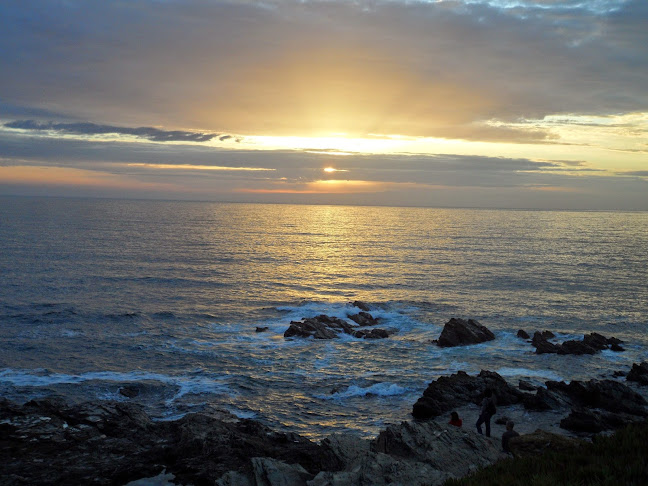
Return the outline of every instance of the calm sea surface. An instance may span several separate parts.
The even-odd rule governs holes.
[[[386,424],[407,419],[412,405],[432,379],[461,370],[476,374],[481,368],[496,371],[513,383],[522,378],[539,384],[549,379],[566,380],[606,377],[648,357],[648,212],[568,212],[244,204],[0,197],[0,395],[19,401],[56,393],[74,400],[97,399],[128,400],[117,392],[126,384],[138,385],[141,393],[134,399],[158,419],[172,419],[188,412],[220,408],[316,438],[345,429],[369,437]],[[290,321],[322,314],[344,318],[359,311],[347,304],[355,299],[367,302],[383,328],[396,328],[398,333],[386,340],[361,340],[346,336],[336,340],[284,339]],[[605,352],[592,356],[535,355],[530,344],[515,337],[517,330],[553,330],[561,341],[594,331],[626,340],[624,353]],[[441,350],[432,343],[450,317],[475,318],[496,333],[496,341],[474,346]],[[257,326],[270,328],[264,333],[255,332]]]

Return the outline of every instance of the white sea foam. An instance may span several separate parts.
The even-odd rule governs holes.
[[[171,402],[187,394],[215,394],[232,393],[224,378],[205,375],[194,372],[194,374],[173,376],[156,373],[136,371],[130,372],[90,372],[76,375],[53,373],[43,369],[31,370],[21,370],[5,369],[0,372],[0,382],[10,383],[19,387],[41,387],[64,384],[78,384],[90,381],[97,381],[121,383],[126,382],[149,381],[157,381],[167,385],[175,386],[179,388],[178,392],[167,403]]]
[[[257,413],[256,413],[252,411],[245,411],[229,407],[226,410],[231,413],[235,416],[241,419],[253,419],[257,417]]]
[[[349,386],[345,391],[336,392],[329,395],[318,395],[317,398],[328,399],[341,399],[355,397],[372,396],[393,396],[402,395],[406,393],[408,389],[393,383],[384,382],[371,385],[367,387],[362,387],[354,385]]]

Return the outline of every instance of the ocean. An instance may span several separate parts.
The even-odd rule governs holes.
[[[286,205],[23,197],[0,197],[0,396],[19,402],[55,394],[74,402],[89,400],[127,400],[142,404],[155,420],[171,420],[191,412],[221,409],[315,439],[343,431],[370,438],[387,425],[409,419],[413,404],[432,380],[462,370],[474,375],[482,369],[494,370],[515,385],[521,378],[539,385],[546,381],[608,377],[648,358],[648,212],[589,212]],[[359,311],[349,303],[358,299],[368,304],[380,327],[398,330],[387,339],[363,340],[344,335],[335,340],[287,339],[283,336],[291,321],[322,314],[344,318]],[[553,330],[558,340],[577,339],[592,331],[624,340],[624,352],[605,351],[591,356],[536,355],[530,343],[516,337],[517,330]],[[473,318],[493,331],[497,339],[480,345],[441,349],[433,343],[450,317]],[[122,386],[135,385],[140,394],[129,399],[118,392]]]

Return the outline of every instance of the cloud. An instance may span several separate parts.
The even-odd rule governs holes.
[[[170,142],[174,141],[189,142],[207,142],[219,136],[219,134],[213,133],[201,133],[175,130],[171,131],[162,130],[151,127],[141,127],[133,128],[104,125],[100,125],[88,122],[84,123],[68,123],[40,122],[33,120],[18,120],[3,124],[6,128],[19,129],[33,131],[53,131],[66,134],[89,135],[103,135],[107,134],[126,135],[134,136],[157,142]],[[231,136],[221,136],[219,140],[227,140]]]
[[[644,177],[648,177],[648,170],[645,170],[641,171],[625,171],[620,174],[627,175]]]
[[[500,1],[481,2],[365,1],[297,1],[238,2],[190,0],[179,2],[84,2],[76,0],[34,0],[27,2],[7,2],[0,6],[0,64],[0,96],[13,105],[45,110],[85,120],[99,120],[109,126],[201,127],[204,135],[214,132],[307,135],[335,132],[358,134],[379,133],[495,141],[549,141],[546,131],[489,124],[492,120],[509,122],[555,114],[608,114],[648,110],[645,80],[648,75],[648,5],[644,0],[514,2]]]

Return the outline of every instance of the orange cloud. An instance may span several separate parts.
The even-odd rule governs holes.
[[[91,187],[117,189],[173,189],[173,185],[167,184],[143,182],[130,179],[123,176],[102,172],[71,168],[36,166],[2,166],[0,170],[0,183],[22,185]]]
[[[292,185],[286,184],[282,187],[276,188],[259,188],[257,189],[245,188],[238,189],[234,192],[244,193],[267,194],[339,194],[368,193],[384,191],[390,183],[354,180],[320,180],[301,185],[293,184]]]

